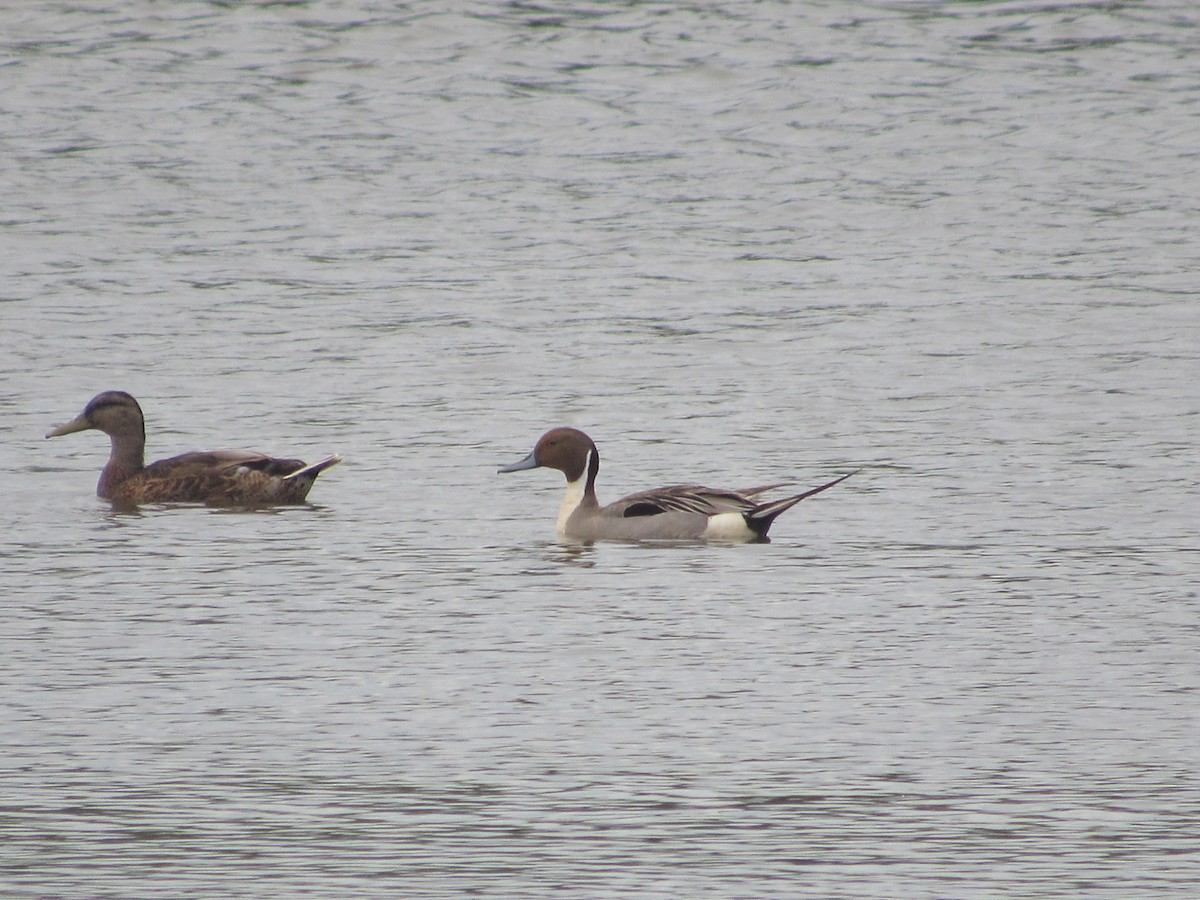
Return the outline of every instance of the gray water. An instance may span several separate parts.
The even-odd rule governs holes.
[[[168,3],[133,0],[119,4],[10,3],[0,14],[0,473],[0,893],[5,897],[1193,897],[1200,893],[1200,545],[1196,533],[1199,392],[1200,16],[1192,2],[1019,2]],[[494,473],[559,423],[585,428],[601,447],[601,500],[668,482],[818,484],[861,465],[860,474],[781,517],[769,545],[559,545],[552,531],[563,482],[557,472]],[[256,512],[164,507],[117,514],[93,494],[108,442],[96,432],[42,440],[102,389],[130,390],[147,410],[150,456],[241,446],[311,459],[336,449],[347,461],[321,476],[306,507]]]

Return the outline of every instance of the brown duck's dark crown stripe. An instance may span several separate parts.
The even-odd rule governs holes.
[[[137,406],[136,401],[129,395],[117,393],[108,393],[94,399],[88,405],[86,413],[90,414],[95,412],[100,409],[115,406]]]

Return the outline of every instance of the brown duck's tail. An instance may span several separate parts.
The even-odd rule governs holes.
[[[313,464],[307,465],[285,476],[284,481],[299,479],[313,480],[323,471],[341,462],[343,458],[340,454],[334,453]]]
[[[768,530],[775,519],[780,515],[801,501],[833,487],[862,470],[857,469],[830,482],[802,493],[760,505],[745,515],[748,526],[762,539],[766,539]]]

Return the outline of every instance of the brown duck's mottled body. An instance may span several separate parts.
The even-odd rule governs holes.
[[[251,451],[192,452],[144,465],[145,430],[143,414],[135,399],[125,392],[111,391],[95,396],[78,418],[48,433],[47,438],[94,428],[107,433],[112,441],[112,453],[101,475],[97,490],[98,496],[123,505],[178,502],[206,503],[212,505],[279,505],[303,503],[319,473],[342,460],[336,453],[309,466],[299,459],[282,459]]]

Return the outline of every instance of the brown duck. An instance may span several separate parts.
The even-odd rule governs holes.
[[[129,393],[109,390],[94,397],[77,418],[47,433],[48,438],[95,428],[111,438],[111,454],[98,482],[97,495],[122,506],[149,503],[192,502],[224,506],[302,504],[319,473],[341,461],[341,456],[333,454],[309,466],[299,459],[281,459],[250,451],[192,452],[144,465],[145,421],[139,404]]]

